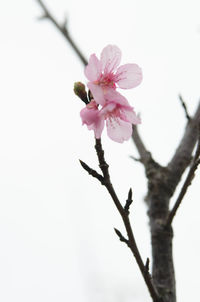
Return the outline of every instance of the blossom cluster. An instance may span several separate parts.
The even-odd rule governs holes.
[[[87,85],[92,95],[92,99],[80,113],[83,124],[86,124],[89,130],[93,130],[96,138],[99,139],[106,123],[108,136],[115,141],[121,143],[130,138],[132,134],[132,126],[141,123],[140,119],[136,114],[133,107],[130,106],[126,98],[117,91],[117,88],[127,89],[136,87],[142,82],[142,72],[140,68],[137,64],[127,64],[119,66],[121,59],[121,51],[116,45],[107,45],[102,51],[99,60],[94,53],[89,57],[89,62],[85,69],[85,75],[89,81]]]

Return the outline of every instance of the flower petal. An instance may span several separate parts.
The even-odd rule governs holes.
[[[86,107],[81,110],[80,114],[82,121],[83,124],[90,125],[96,122],[97,118],[98,120],[99,110],[97,109],[88,109],[87,105]]]
[[[119,143],[122,143],[130,138],[132,133],[132,126],[131,124],[124,121],[119,118],[114,118],[116,119],[107,119],[106,123],[107,127],[107,133],[110,138],[115,141]]]
[[[105,117],[106,119],[108,115],[108,114],[114,110],[117,106],[116,103],[112,102],[106,102],[106,103],[102,108],[100,111],[100,115]]]
[[[117,71],[115,75],[115,81],[118,85],[121,88],[126,89],[133,88],[137,86],[141,83],[142,79],[142,71],[140,67],[136,64],[127,64],[120,66],[117,70]]]
[[[104,118],[98,118],[94,124],[88,126],[89,131],[90,130],[94,130],[95,138],[98,139],[101,137],[102,132],[104,128]]]
[[[81,110],[80,114],[82,121],[83,124],[86,124],[89,130],[94,130],[95,136],[97,139],[100,138],[104,127],[104,116],[99,115],[100,111],[98,109],[88,108],[88,104],[86,107]]]
[[[93,81],[97,81],[99,78],[101,74],[102,70],[102,65],[98,58],[97,58],[95,54],[92,54],[89,59],[89,62],[85,69],[85,76],[89,79],[87,80]]]
[[[134,107],[128,106],[124,107],[121,107],[120,112],[120,118],[125,121],[130,123],[136,125],[141,123],[141,120],[139,116],[137,116],[133,108]]]
[[[110,88],[111,89],[107,89],[105,93],[105,98],[107,101],[111,101],[116,103],[119,104],[124,105],[128,105],[129,107],[129,104],[126,98],[119,93],[115,90]]]
[[[107,45],[102,51],[100,60],[102,64],[102,70],[104,70],[104,74],[107,74],[112,72],[116,69],[119,64],[121,60],[121,51],[117,46],[113,45]]]
[[[101,86],[94,84],[90,82],[87,85],[91,92],[93,97],[96,102],[97,103],[103,106],[105,103],[105,99],[103,90]]]

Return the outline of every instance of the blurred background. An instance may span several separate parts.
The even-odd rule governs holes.
[[[0,301],[5,302],[46,302],[68,301],[75,302],[136,302],[151,301],[147,290],[134,259],[125,245],[119,241],[113,229],[115,227],[125,232],[119,216],[109,196],[103,187],[80,167],[79,158],[98,170],[93,134],[81,125],[79,114],[84,105],[73,93],[73,85],[76,80],[86,83],[82,64],[66,41],[49,21],[39,21],[42,11],[36,0],[0,1],[0,270]],[[57,19],[61,22],[67,17],[69,30],[72,36],[87,58],[93,52],[99,56],[102,49],[108,44],[117,44],[122,51],[122,63],[137,63],[142,67],[144,76],[142,84],[136,88],[123,93],[142,118],[142,124],[139,129],[144,141],[156,160],[164,165],[168,163],[183,133],[186,119],[178,98],[180,92],[188,106],[189,114],[193,113],[199,101],[200,93],[199,81],[200,77],[200,2],[193,0],[173,0],[165,1],[153,0],[111,1],[46,0],[45,3]],[[200,249],[199,226],[199,204],[200,184],[198,171],[193,183],[174,221],[174,256],[177,284],[178,301],[200,300],[199,259]],[[134,203],[132,207],[131,218],[135,236],[143,259],[150,256],[150,239],[145,204],[146,182],[143,167],[131,159],[130,155],[137,157],[137,152],[131,140],[121,145],[109,140],[104,132],[102,139],[114,186],[122,201],[126,201],[128,189],[132,186]]]

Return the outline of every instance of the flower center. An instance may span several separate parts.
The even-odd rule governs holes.
[[[94,82],[94,84],[95,84],[106,87],[115,88],[116,88],[116,87],[114,79],[114,74],[110,73],[111,74],[105,74],[107,75],[102,74],[99,80]]]

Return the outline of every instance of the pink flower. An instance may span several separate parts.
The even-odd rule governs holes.
[[[113,45],[107,45],[102,51],[101,56],[99,61],[95,54],[92,54],[89,59],[89,62],[85,69],[85,74],[89,81],[88,86],[97,104],[105,105],[105,100],[109,98],[105,96],[109,90],[116,90],[117,86],[120,88],[126,89],[133,88],[140,84],[142,80],[142,72],[140,68],[137,64],[126,64],[119,67],[118,66],[121,60],[121,51],[117,46]]]
[[[132,124],[138,124],[141,122],[139,117],[136,114],[133,109],[129,104],[127,100],[117,92],[108,92],[107,96],[109,100],[108,99],[99,111],[98,105],[93,99],[85,108],[81,110],[80,114],[82,119],[82,123],[87,125],[89,130],[94,130],[95,136],[98,140],[100,138],[103,130],[105,121],[106,121],[107,131],[108,136],[113,140],[117,142],[121,143],[130,138],[132,134]]]

